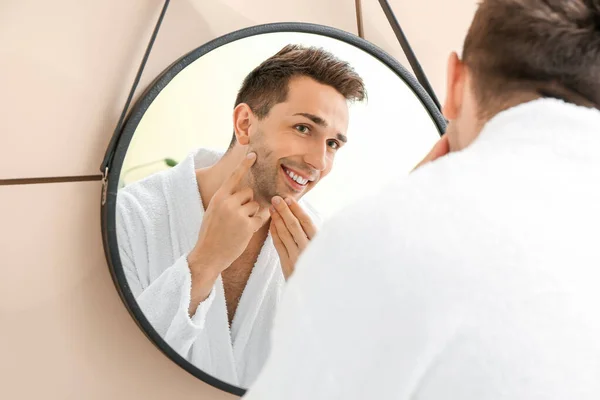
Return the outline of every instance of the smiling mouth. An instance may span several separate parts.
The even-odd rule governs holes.
[[[282,165],[282,170],[287,179],[287,181],[293,189],[297,191],[301,191],[307,186],[309,182],[312,182],[312,180],[305,178],[290,170],[283,166]]]

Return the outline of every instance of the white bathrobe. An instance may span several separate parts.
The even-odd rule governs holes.
[[[188,313],[192,280],[186,257],[197,242],[204,211],[196,179],[195,170],[215,163],[223,153],[202,149],[191,154],[177,166],[129,185],[119,191],[117,202],[117,232],[121,260],[130,288],[146,318],[166,342],[183,357],[203,371],[232,385],[248,387],[261,369],[268,352],[271,323],[285,281],[277,252],[269,235],[259,255],[240,300],[230,330],[222,280],[219,276],[209,297],[200,304],[191,319]],[[322,223],[319,215],[305,200],[299,201],[318,227]]]
[[[271,355],[245,400],[295,399],[460,400],[599,400],[600,392],[600,112],[550,99],[541,99],[512,108],[494,117],[470,147],[432,162],[367,199],[348,208],[325,223],[299,261],[285,291],[275,319]]]

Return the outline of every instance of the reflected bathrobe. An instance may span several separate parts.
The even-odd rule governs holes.
[[[199,305],[191,319],[188,312],[190,300],[191,276],[186,257],[197,242],[204,211],[194,170],[215,164],[222,154],[205,148],[192,153],[177,166],[128,185],[118,192],[116,223],[121,262],[130,288],[146,318],[162,338],[179,354],[201,370],[232,385],[247,387],[252,383],[263,364],[269,348],[268,340],[273,315],[285,282],[277,252],[269,235],[263,246],[241,297],[230,329],[222,280],[219,275],[208,298]],[[319,215],[305,200],[299,201],[318,227],[321,222]]]
[[[348,208],[326,222],[299,261],[294,275],[289,280],[274,322],[271,354],[253,387],[245,395],[244,400],[365,400],[449,400],[599,400],[600,392],[600,112],[550,99],[541,99],[506,110],[491,120],[470,147],[427,164],[379,193]]]

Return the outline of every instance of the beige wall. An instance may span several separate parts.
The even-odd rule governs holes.
[[[451,51],[461,52],[463,41],[476,9],[477,0],[388,0],[391,7],[439,100],[443,104],[446,91],[446,67],[448,57]],[[377,45],[400,61],[402,65],[412,72],[411,68],[379,4],[379,0],[361,0],[363,13],[364,33],[365,38]]]
[[[0,399],[167,399],[227,399],[235,397],[215,390],[177,367],[149,343],[125,311],[111,282],[103,254],[100,227],[100,182],[82,182],[0,186],[0,267],[3,273],[0,282]],[[54,0],[0,0],[0,179],[98,175],[99,166],[163,1],[159,0]],[[297,21],[319,23],[357,33],[354,0],[251,1],[237,0],[202,1],[198,0],[173,0],[141,83],[140,89],[175,59],[204,42],[235,29],[266,22]],[[449,2],[442,0],[391,0],[393,6],[438,95],[442,99],[446,53],[458,48],[474,9],[474,0]],[[403,61],[397,44],[375,0],[362,0],[366,37]],[[435,9],[440,16],[430,15]]]

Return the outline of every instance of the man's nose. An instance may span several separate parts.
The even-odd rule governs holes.
[[[326,164],[327,160],[326,161],[327,150],[326,143],[321,143],[323,144],[316,145],[312,148],[310,152],[305,156],[305,162],[315,169],[315,170],[322,171],[326,168]]]

